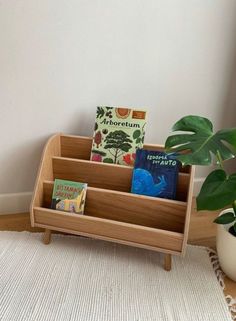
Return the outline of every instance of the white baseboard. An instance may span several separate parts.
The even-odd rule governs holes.
[[[0,215],[3,214],[8,214],[21,213],[28,212],[30,207],[30,204],[32,196],[32,192],[25,192],[21,193],[18,193],[0,194]],[[194,186],[193,195],[196,196],[199,192],[203,182],[205,178],[195,178],[194,182]]]
[[[11,214],[29,212],[30,204],[32,196],[32,192],[24,192],[20,193],[12,193],[0,194],[0,215],[7,214]]]

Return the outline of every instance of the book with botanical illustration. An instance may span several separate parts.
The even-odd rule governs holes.
[[[119,107],[97,106],[96,117],[91,155],[91,160],[99,162],[119,164],[132,166],[134,164],[136,149],[144,147],[143,146],[146,122],[146,111]]]
[[[62,211],[74,213],[79,214],[83,214],[84,210],[85,200],[86,196],[87,184],[78,182],[63,180],[59,179],[55,179],[52,198],[51,208]]]
[[[176,153],[168,153],[157,151],[153,151],[142,149],[138,149],[136,153],[136,157],[133,172],[131,192],[137,194],[170,199],[175,199],[176,193],[178,174],[180,163],[176,158]]]

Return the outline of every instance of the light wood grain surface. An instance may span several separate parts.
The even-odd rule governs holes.
[[[85,207],[85,214],[91,216],[140,225],[144,226],[157,228],[183,233],[187,203],[178,201],[155,198],[148,196],[128,193],[112,190],[101,189],[88,186],[87,191]],[[43,207],[50,208],[53,188],[53,182],[49,181],[44,181],[44,200]],[[117,206],[111,206],[111,199],[113,204]]]
[[[180,172],[178,176],[177,193],[177,200],[160,200],[156,198],[130,194],[133,167],[96,162],[88,160],[92,137],[72,136],[58,134],[51,137],[46,144],[40,166],[30,209],[32,226],[44,228],[48,231],[55,230],[78,235],[87,235],[120,243],[147,248],[170,254],[183,254],[186,248],[192,197],[193,175],[194,168],[190,166],[180,167]],[[57,178],[88,183],[87,197],[84,217],[63,214],[49,209],[47,203],[52,193],[52,184],[46,183]],[[154,145],[145,145],[145,149],[160,150],[164,146]],[[47,232],[43,241],[50,239]]]
[[[97,238],[106,238],[112,241],[125,244],[128,242],[127,244],[145,248],[145,246],[152,247],[158,251],[176,254],[180,254],[183,240],[183,234],[144,226],[117,221],[84,215],[73,214],[39,207],[34,207],[35,217],[35,226],[55,229],[56,230],[60,230],[66,233],[69,233],[81,235],[88,235]]]

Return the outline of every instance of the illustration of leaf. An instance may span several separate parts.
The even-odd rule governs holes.
[[[102,161],[105,163],[113,163],[113,159],[110,158],[106,158]]]
[[[133,138],[136,139],[141,135],[141,131],[138,129],[139,130],[135,130],[133,134]]]
[[[97,107],[97,118],[102,118],[104,116],[105,112],[105,110],[101,107]]]
[[[98,154],[102,156],[106,156],[106,153],[102,151],[94,149],[91,151],[96,154]]]

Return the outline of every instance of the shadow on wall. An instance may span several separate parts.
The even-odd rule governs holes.
[[[38,136],[37,138],[28,138],[21,143],[13,144],[8,148],[7,152],[0,154],[0,160],[3,170],[1,170],[1,181],[5,183],[0,188],[0,194],[9,193],[26,192],[30,192],[33,190],[38,170],[44,147],[49,137],[57,132],[61,132],[66,134],[92,136],[94,129],[95,114],[81,112],[78,107],[78,111],[71,115],[70,119],[62,130],[58,129],[53,132]]]
[[[92,137],[94,132],[95,116],[96,109],[94,106],[94,113],[90,113],[91,108],[86,112],[85,112],[81,109],[78,106],[78,110],[72,114],[71,113],[71,117],[70,117],[67,125],[64,134],[69,134],[83,136],[87,136]]]
[[[36,177],[43,149],[46,142],[50,135],[48,136],[44,135],[35,139],[29,139],[20,144],[11,148],[6,155],[1,155],[1,163],[4,168],[1,172],[1,180],[5,182],[0,193],[16,193],[20,191],[22,192],[26,192],[32,191]],[[15,166],[17,161],[18,166]],[[24,187],[23,191],[22,190],[22,186]]]
[[[232,75],[229,88],[229,92],[226,98],[225,107],[224,105],[222,116],[221,126],[222,128],[229,127],[236,127],[236,53],[233,67],[232,71]],[[235,172],[236,170],[236,159],[232,159],[225,164],[226,169],[230,172]]]

